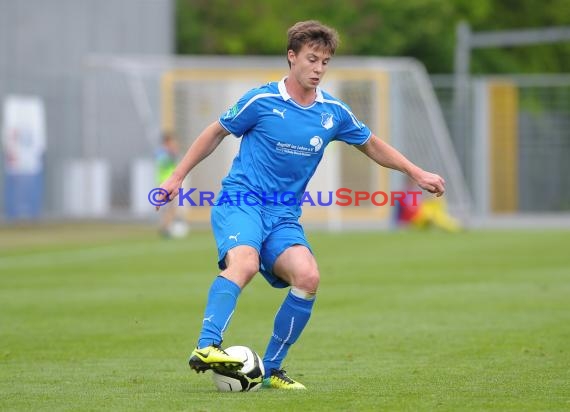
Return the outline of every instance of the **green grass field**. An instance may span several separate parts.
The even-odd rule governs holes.
[[[214,241],[208,232],[192,233],[186,240],[162,240],[151,227],[82,225],[0,228],[0,410],[66,410],[319,411],[414,411],[419,410],[570,411],[570,231],[486,231],[455,234],[433,233],[309,233],[323,276],[313,317],[299,342],[292,348],[284,369],[307,386],[309,391],[290,393],[266,389],[255,393],[217,393],[209,375],[191,373],[186,361],[197,337],[208,287],[217,270]],[[262,353],[284,291],[272,289],[258,276],[242,293],[234,319],[224,341],[226,345],[245,344]]]

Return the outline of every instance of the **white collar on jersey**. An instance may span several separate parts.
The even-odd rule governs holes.
[[[288,77],[286,75],[278,84],[278,89],[282,97],[285,101],[291,99],[291,97],[286,90],[285,81]],[[315,101],[321,103],[325,102],[324,101],[324,96],[323,98],[322,92],[319,86],[317,86],[316,91],[316,97]]]

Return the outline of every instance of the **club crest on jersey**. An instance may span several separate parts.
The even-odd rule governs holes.
[[[325,113],[321,113],[321,125],[327,130],[332,128],[334,123],[333,122],[333,115],[329,113],[323,112]]]

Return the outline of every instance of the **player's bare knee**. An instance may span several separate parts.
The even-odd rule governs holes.
[[[308,267],[305,271],[301,272],[298,276],[296,276],[292,285],[293,286],[307,293],[316,294],[319,285],[320,279],[320,275],[318,270],[315,265],[315,267]]]
[[[251,258],[246,261],[244,261],[242,266],[241,267],[242,272],[251,278],[259,271],[259,260],[256,255],[254,258]]]
[[[239,274],[244,277],[250,279],[259,271],[259,260],[257,256],[247,256],[239,260],[235,259],[227,266],[227,271]]]
[[[226,261],[226,268],[223,274],[235,282],[241,287],[245,286],[255,275],[259,270],[259,257],[257,252],[255,249],[248,246],[240,246],[230,250],[226,256],[225,263]]]

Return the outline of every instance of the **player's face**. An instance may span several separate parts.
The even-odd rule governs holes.
[[[291,63],[291,74],[302,87],[307,90],[316,88],[324,77],[331,57],[330,54],[322,49],[312,47],[308,45],[304,45],[297,55],[291,50],[289,50],[288,55],[289,60]]]

